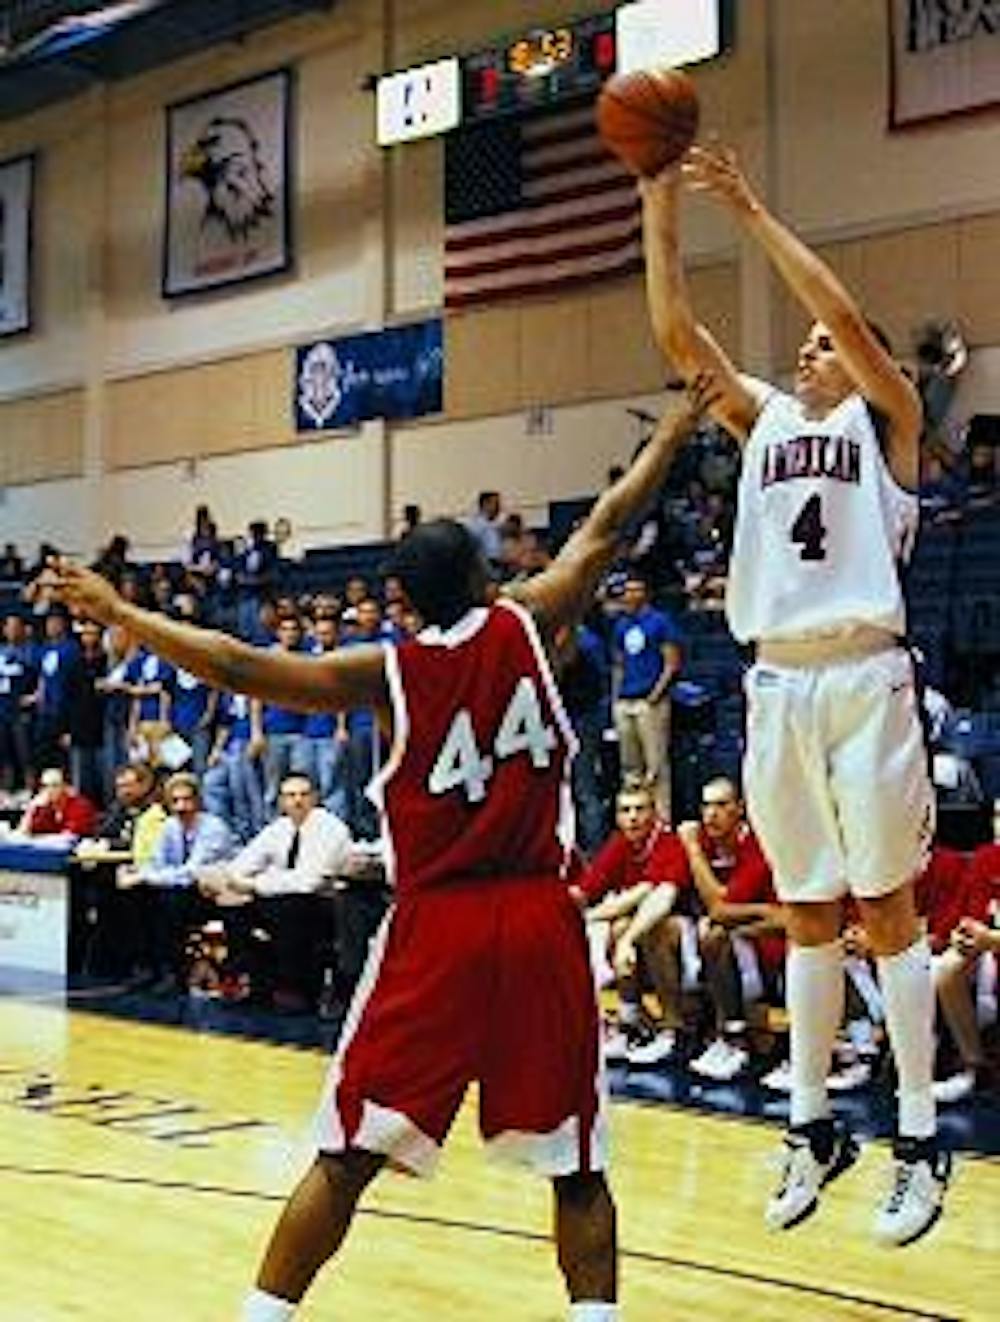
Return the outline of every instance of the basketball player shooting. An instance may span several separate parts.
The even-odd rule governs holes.
[[[200,630],[124,602],[104,579],[68,562],[61,569],[60,594],[75,610],[106,623],[119,623],[153,650],[217,686],[308,711],[372,705],[391,740],[391,753],[376,785],[395,903],[375,942],[336,1051],[318,1118],[320,1153],[286,1204],[243,1314],[244,1322],[278,1322],[291,1317],[318,1270],[341,1244],[364,1189],[385,1163],[429,1175],[470,1082],[479,1082],[481,1131],[488,1144],[553,1180],[558,1261],[570,1296],[572,1322],[615,1322],[617,1309],[615,1208],[604,1177],[606,1139],[598,1012],[582,921],[565,881],[572,831],[568,774],[575,741],[547,660],[544,638],[582,614],[618,546],[622,528],[656,490],[701,409],[715,400],[708,378],[695,382],[691,407],[661,426],[624,476],[604,494],[549,568],[488,609],[486,566],[469,531],[446,519],[419,525],[398,548],[395,570],[426,627],[415,641],[334,651],[319,657],[249,647],[221,633]]]
[[[899,1106],[893,1183],[874,1220],[875,1239],[887,1245],[906,1245],[924,1234],[941,1214],[950,1160],[937,1144],[932,1082],[934,1001],[928,946],[916,919],[912,881],[922,867],[933,827],[933,808],[911,659],[900,643],[906,625],[898,568],[915,536],[921,411],[917,393],[835,274],[762,204],[728,149],[713,143],[691,149],[680,167],[643,184],[649,305],[657,343],[687,381],[710,372],[720,391],[712,414],[744,447],[727,605],[733,635],[756,648],[756,662],[747,677],[746,795],[752,824],[760,836],[788,914],[787,1000],[791,1021],[791,1116],[779,1183],[766,1206],[766,1223],[775,1230],[793,1227],[814,1212],[822,1188],[856,1161],[858,1144],[832,1117],[825,1082],[843,1009],[842,901],[853,894],[874,947],[899,1081]],[[799,351],[793,396],[741,375],[692,312],[678,248],[678,202],[681,183],[725,207],[746,235],[759,244],[789,289],[815,320]]]

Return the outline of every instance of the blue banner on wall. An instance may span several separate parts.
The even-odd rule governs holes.
[[[412,418],[443,410],[443,348],[441,319],[364,334],[316,342],[296,348],[294,393],[296,429],[299,433],[349,426],[372,418]]]

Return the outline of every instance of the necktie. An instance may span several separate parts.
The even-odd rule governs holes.
[[[301,835],[300,828],[296,827],[293,832],[289,848],[286,863],[287,870],[294,870],[297,864],[299,856],[301,840]]]

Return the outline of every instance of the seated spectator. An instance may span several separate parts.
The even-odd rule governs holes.
[[[969,428],[967,465],[966,472],[966,503],[968,507],[980,507],[993,503],[997,495],[996,449],[992,442],[983,440],[977,432],[974,423]]]
[[[41,772],[38,792],[29,803],[18,826],[20,833],[33,836],[56,835],[88,836],[93,834],[97,818],[96,807],[67,783],[62,768],[49,767]]]
[[[118,887],[144,885],[147,899],[146,958],[154,976],[158,978],[154,991],[167,992],[177,988],[183,972],[185,941],[189,929],[197,924],[200,908],[196,879],[203,868],[228,858],[233,852],[233,840],[226,822],[202,810],[198,778],[180,771],[169,778],[163,789],[169,815],[149,860],[119,872]]]
[[[114,798],[98,821],[95,834],[97,838],[116,851],[131,851],[136,824],[141,815],[155,798],[155,777],[151,768],[145,763],[127,763],[117,768],[114,777]]]
[[[356,610],[362,602],[369,598],[371,594],[366,579],[359,575],[353,575],[346,581],[344,592],[344,602],[345,608]]]
[[[701,822],[684,822],[677,831],[686,852],[693,881],[706,913],[699,925],[699,944],[705,980],[715,1016],[715,1039],[691,1064],[692,1071],[715,1081],[729,1081],[747,1069],[750,1062],[746,1014],[748,1003],[778,994],[785,953],[782,909],[773,889],[770,870],[757,841],[744,819],[743,804],[732,780],[717,776],[703,786]]]
[[[166,615],[173,617],[176,613],[176,600],[174,582],[168,569],[162,565],[156,565],[153,570],[150,579],[151,608],[157,610]]]
[[[657,814],[651,790],[639,778],[626,782],[617,797],[617,828],[570,892],[578,904],[589,907],[588,922],[606,921],[611,924],[611,955],[619,996],[619,1034],[606,1041],[605,1053],[608,1060],[625,1058],[631,1065],[652,1065],[672,1056],[681,1024],[680,925],[667,921],[677,905],[680,892],[689,886],[685,856],[676,838]],[[638,954],[660,1002],[660,1017],[650,1034],[642,1017]]]
[[[998,966],[1000,962],[1000,933],[997,923],[1000,912],[1000,820],[994,816],[994,830],[998,840],[975,850],[958,895],[953,884],[945,909],[947,920],[952,920],[947,947],[934,956],[935,987],[942,1014],[959,1057],[958,1068],[934,1085],[935,1097],[940,1104],[954,1104],[971,1096],[986,1082],[982,1028],[997,1021]]]
[[[114,797],[98,821],[95,830],[96,839],[81,839],[76,850],[76,871],[71,888],[70,971],[131,976],[136,960],[130,908],[115,890],[115,883],[120,859],[108,855],[133,855],[133,839],[137,822],[155,797],[155,776],[146,764],[124,764],[114,772]]]
[[[960,479],[946,467],[943,458],[939,453],[923,452],[919,494],[921,513],[935,520],[959,509],[964,493],[963,485]]]
[[[248,928],[261,928],[270,934],[271,982],[283,997],[297,998],[303,1006],[316,1003],[321,985],[323,945],[317,938],[317,910],[313,896],[324,884],[328,884],[346,868],[351,852],[351,835],[345,824],[318,804],[316,791],[308,775],[296,771],[285,776],[280,785],[280,814],[229,862],[200,871],[198,881],[203,897],[223,908],[248,905],[247,917],[241,925],[245,944]]]

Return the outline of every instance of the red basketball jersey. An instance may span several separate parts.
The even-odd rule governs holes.
[[[576,743],[534,621],[522,606],[505,599],[490,608],[475,608],[448,630],[430,629],[396,647],[386,647],[386,673],[393,704],[394,740],[389,759],[370,791],[384,812],[389,870],[399,896],[470,879],[559,874],[574,842],[574,823],[568,776]]]

